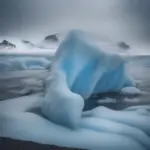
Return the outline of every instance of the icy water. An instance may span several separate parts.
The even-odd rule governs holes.
[[[126,68],[128,73],[131,74],[132,77],[135,81],[137,89],[138,87],[141,91],[141,95],[137,96],[123,95],[120,93],[106,93],[102,94],[92,95],[91,98],[85,101],[85,106],[84,110],[89,110],[97,106],[105,106],[116,110],[123,109],[129,106],[135,105],[139,105],[150,104],[150,56],[138,56],[134,57],[128,58],[128,62],[126,64]],[[22,70],[18,71],[10,71],[6,73],[0,73],[0,100],[3,100],[22,96],[36,93],[44,91],[43,90],[44,85],[43,82],[48,74],[48,70]],[[98,102],[106,98],[112,98],[116,100],[116,102],[104,102],[104,101],[100,103]]]

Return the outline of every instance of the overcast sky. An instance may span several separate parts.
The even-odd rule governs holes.
[[[120,40],[133,41],[144,43],[149,43],[150,37],[150,12],[150,0],[0,0],[0,35],[5,35],[23,37],[29,37],[31,36],[36,37],[45,36],[52,33],[59,32],[67,31],[70,29],[77,28],[89,31],[107,37],[111,39]]]

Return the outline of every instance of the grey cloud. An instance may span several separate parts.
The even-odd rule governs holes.
[[[111,38],[117,40],[134,41],[148,41],[150,37],[149,34],[150,32],[149,27],[150,23],[149,10],[150,1],[148,0],[101,0],[0,0],[0,34],[3,35],[29,36],[45,36],[51,33],[53,33],[74,28],[78,28],[83,29],[107,36]]]
[[[149,43],[150,39],[150,1],[148,0],[127,0],[123,3],[124,7],[124,14],[125,12],[127,17],[128,15],[129,21],[129,27],[132,32],[137,39],[138,40],[141,42]]]

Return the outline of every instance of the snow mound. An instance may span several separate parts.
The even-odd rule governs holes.
[[[43,101],[43,97],[36,95],[34,96],[27,96],[19,98],[13,99],[8,100],[0,102],[0,136],[23,140],[36,142],[44,144],[54,145],[71,148],[85,149],[89,149],[118,150],[146,150],[150,149],[150,138],[145,131],[145,127],[149,128],[150,124],[149,120],[149,116],[141,115],[135,111],[115,111],[108,109],[104,107],[100,107],[90,111],[83,114],[79,127],[75,130],[71,130],[63,126],[58,125],[47,119],[41,114],[40,109],[42,105]],[[146,107],[140,107],[146,110]],[[61,110],[60,106],[57,110]]]
[[[103,118],[111,120],[125,124],[131,126],[135,127],[143,131],[149,135],[150,135],[150,125],[149,116],[145,115],[147,116],[139,115],[140,114],[136,111],[131,112],[129,111],[116,111],[103,107],[98,107],[94,109],[93,110],[88,112],[89,113],[85,115],[96,117],[99,118]]]
[[[83,108],[84,107],[84,103],[83,98],[79,95],[71,92],[68,88],[67,84],[64,79],[63,81],[62,79],[65,78],[64,74],[60,75],[61,74],[55,74],[54,78],[52,79],[50,84],[51,86],[47,89],[44,102],[43,103],[42,112],[52,121],[56,123],[58,123],[62,125],[65,125],[71,128],[76,128],[80,122]]]
[[[68,86],[68,87],[71,91],[80,95],[85,99],[86,99],[94,93],[118,91],[120,91],[123,87],[132,86],[134,85],[129,76],[127,75],[126,74],[124,65],[125,63],[124,59],[120,56],[116,54],[113,54],[105,53],[104,50],[100,49],[94,45],[91,44],[86,35],[86,34],[80,31],[72,30],[68,35],[66,39],[60,45],[55,55],[55,56],[52,67],[52,75],[50,76],[55,76],[55,72],[57,71],[61,72],[65,75]]]
[[[9,42],[10,41],[4,40],[0,43],[0,49],[11,49],[16,48],[16,45]]]

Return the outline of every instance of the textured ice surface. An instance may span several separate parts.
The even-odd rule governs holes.
[[[92,45],[88,39],[85,33],[78,31],[71,31],[68,35],[66,39],[61,43],[56,53],[51,66],[51,70],[50,75],[48,80],[46,92],[42,109],[43,114],[51,120],[57,123],[65,125],[72,127],[77,126],[80,120],[80,115],[83,109],[83,100],[88,98],[95,93],[120,91],[123,87],[130,86],[134,85],[132,81],[126,73],[124,66],[124,61],[119,55],[115,54],[110,54],[106,53],[100,49]],[[61,107],[59,111],[56,108]],[[68,112],[70,112],[68,116]]]
[[[132,111],[140,109],[144,109],[150,112],[150,106],[148,105],[144,105],[140,106],[132,106],[127,108],[126,110],[134,110]]]
[[[43,117],[40,110],[43,100],[43,98],[37,95],[33,96],[28,96],[20,98],[8,100],[0,102],[0,136],[3,137],[10,137],[10,138],[36,142],[40,143],[60,146],[67,147],[72,147],[82,149],[82,148],[86,149],[90,149],[116,150],[147,150],[150,148],[149,143],[149,137],[147,136],[145,131],[138,128],[139,125],[143,120],[140,119],[141,116],[145,117],[145,115],[141,115],[137,114],[139,118],[139,123],[135,122],[135,126],[130,125],[131,120],[129,116],[135,116],[136,112],[124,111],[114,111],[102,107],[98,108],[103,117],[100,117],[99,111],[92,110],[95,112],[94,116],[90,115],[83,116],[81,119],[81,123],[76,130],[72,130],[56,124],[47,119]],[[148,120],[145,124],[149,125]],[[128,124],[126,124],[128,116]],[[57,108],[58,110],[62,108]],[[112,116],[110,114],[113,112]],[[103,115],[108,113],[108,115]],[[121,114],[124,113],[124,115]]]

